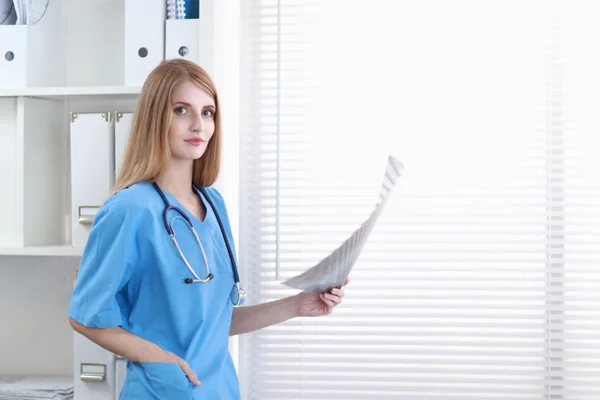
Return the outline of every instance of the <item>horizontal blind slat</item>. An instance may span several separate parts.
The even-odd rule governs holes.
[[[286,2],[251,0],[245,3],[244,92],[242,98],[244,225],[240,253],[248,275],[243,277],[252,302],[273,300],[296,293],[280,284],[283,279],[298,274],[322,258],[363,222],[377,198],[379,172],[367,146],[389,143],[385,151],[399,151],[407,168],[398,188],[355,267],[344,304],[327,319],[295,320],[251,334],[243,339],[242,377],[246,376],[248,399],[495,399],[598,400],[600,385],[593,377],[600,368],[600,270],[596,268],[600,260],[600,197],[597,123],[598,61],[588,37],[600,32],[589,6],[582,3],[512,2],[490,3],[462,0],[455,2],[391,3],[377,0],[367,9],[351,2]],[[364,158],[344,158],[350,154],[366,154]],[[276,261],[283,276],[275,278]]]

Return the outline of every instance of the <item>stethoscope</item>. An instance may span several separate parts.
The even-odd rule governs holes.
[[[187,278],[183,281],[187,284],[198,283],[205,283],[213,279],[214,275],[210,271],[208,261],[201,241],[189,217],[179,208],[170,204],[165,195],[156,182],[152,182],[153,186],[161,197],[165,205],[163,212],[163,219],[165,227],[180,256],[191,273],[195,278]],[[175,219],[182,219],[187,223],[195,238],[201,251],[204,261],[206,274],[204,278],[199,277],[183,253],[176,239],[172,224]],[[205,188],[193,185],[206,199],[210,206],[218,222],[224,241],[226,245],[231,263],[234,276],[234,286],[231,291],[230,298],[235,307],[243,303],[245,299],[245,291],[240,285],[238,270],[236,261],[225,230],[223,224],[215,206]],[[169,221],[167,214],[170,209],[180,214]]]

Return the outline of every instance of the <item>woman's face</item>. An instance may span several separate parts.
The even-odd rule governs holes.
[[[177,160],[195,160],[200,158],[206,150],[208,143],[215,131],[215,122],[214,117],[216,110],[214,99],[199,86],[192,82],[184,82],[176,87],[173,93],[171,107],[172,115],[168,138],[172,159]]]

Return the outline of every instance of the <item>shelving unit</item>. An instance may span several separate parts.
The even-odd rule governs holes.
[[[68,87],[38,87],[16,88],[0,89],[0,98],[15,97],[34,97],[65,100],[70,97],[73,98],[103,96],[137,96],[141,91],[141,87],[117,86],[72,86]]]
[[[56,246],[33,246],[9,248],[0,248],[0,256],[34,256],[57,257],[79,257],[83,254],[83,249],[77,248],[67,245],[62,246],[58,245]]]
[[[71,245],[71,186],[69,114],[104,111],[133,112],[143,81],[130,84],[132,66],[126,64],[127,51],[139,52],[127,31],[127,24],[132,18],[132,5],[136,4],[155,9],[164,0],[50,0],[47,14],[34,26],[0,26],[0,74],[6,79],[0,79],[0,320],[8,329],[0,329],[0,376],[67,375],[79,379],[74,365],[74,334],[67,321],[66,315],[75,272],[83,250]],[[224,60],[217,61],[216,53],[222,51],[224,25],[215,21],[233,1],[201,0],[199,25],[185,32],[193,32],[189,54],[222,86],[230,85],[231,79],[224,78]],[[5,46],[16,34],[26,43],[26,64],[12,64],[14,79],[8,77],[5,62]],[[81,399],[110,400],[99,392],[75,397]],[[26,77],[15,75],[24,68]],[[157,42],[145,46],[150,50]]]
[[[111,111],[129,113],[133,111],[147,73],[163,59],[177,56],[173,49],[187,48],[187,53],[181,56],[201,64],[210,74],[214,74],[215,28],[214,19],[216,0],[200,1],[200,20],[166,20],[166,2],[162,0],[51,0],[45,15],[37,24],[26,26],[0,26],[0,174],[3,178],[0,188],[0,247],[0,254],[32,254],[30,248],[65,249],[71,244],[69,114]],[[41,251],[44,255],[64,254],[63,251]]]

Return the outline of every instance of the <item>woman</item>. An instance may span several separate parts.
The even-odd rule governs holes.
[[[234,308],[238,295],[232,264],[235,252],[229,250],[223,235],[233,244],[231,230],[224,201],[217,190],[211,187],[219,172],[221,139],[219,103],[215,87],[206,72],[194,63],[179,59],[163,62],[150,74],[141,92],[120,174],[112,194],[97,214],[84,251],[69,310],[69,320],[75,330],[104,348],[128,359],[127,376],[120,399],[197,399],[224,400],[239,399],[239,384],[228,349],[228,336],[250,332],[299,316],[328,315],[344,296],[344,290],[335,288],[325,294],[305,292],[276,301],[253,306]],[[198,241],[184,218],[188,219],[197,232]],[[176,206],[181,213],[172,209],[163,214],[167,206]],[[175,242],[169,233],[173,229]]]

